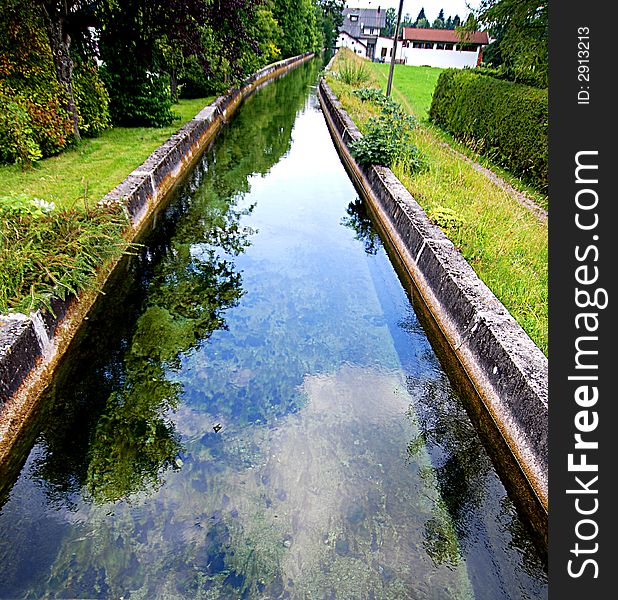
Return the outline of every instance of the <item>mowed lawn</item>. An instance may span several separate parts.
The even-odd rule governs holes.
[[[142,163],[159,146],[215,98],[182,100],[172,108],[179,117],[172,125],[161,128],[138,127],[134,128],[115,127],[106,131],[98,138],[85,138],[76,147],[68,149],[56,156],[41,160],[26,169],[16,165],[0,165],[0,196],[11,196],[24,195],[54,202],[58,206],[66,207],[79,206],[87,202],[96,202],[125,178],[128,174]]]
[[[457,152],[453,152],[451,146],[459,147],[447,134],[428,122],[428,112],[437,79],[442,69],[395,65],[392,94],[419,122],[413,133],[413,141],[425,157],[427,168],[413,175],[405,167],[395,166],[394,172],[432,220],[442,228],[479,276],[493,292],[541,350],[547,354],[548,246],[547,223],[540,220],[509,193],[475,168]],[[379,110],[369,102],[361,102],[353,93],[353,87],[334,77],[329,77],[329,84],[361,131],[365,130],[366,121]],[[339,52],[332,69],[337,72],[339,61],[362,61],[368,76],[356,87],[386,87],[389,65],[367,62],[351,53]]]
[[[420,121],[428,121],[429,111],[435,86],[438,78],[443,69],[425,66],[418,67],[403,65],[395,65],[393,76],[394,85],[392,91],[397,100],[412,114]],[[390,64],[372,63],[371,66],[383,88],[386,89]]]

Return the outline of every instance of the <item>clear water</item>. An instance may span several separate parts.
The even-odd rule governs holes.
[[[22,471],[4,475],[4,499],[0,514],[0,598],[218,598],[457,599],[546,598],[547,570],[438,361],[333,147],[314,93],[319,63],[311,63],[262,89],[249,99],[166,211],[144,249],[114,281],[46,397],[42,414],[23,455]]]

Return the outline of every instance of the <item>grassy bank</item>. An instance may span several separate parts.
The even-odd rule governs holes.
[[[64,297],[67,293],[76,293],[93,285],[96,273],[101,264],[123,252],[127,246],[123,241],[123,232],[129,223],[118,205],[98,206],[97,202],[120,182],[186,122],[195,116],[212,98],[180,101],[176,108],[180,118],[167,128],[113,128],[96,138],[83,140],[79,145],[56,156],[39,161],[32,168],[24,169],[14,165],[0,167],[0,315],[14,309],[25,313],[49,305],[52,296]]]
[[[57,155],[37,162],[32,168],[23,169],[16,165],[0,165],[0,196],[11,196],[24,195],[54,202],[59,207],[84,206],[84,198],[91,202],[96,202],[119,183],[185,123],[194,117],[200,110],[215,98],[183,100],[173,108],[180,118],[171,125],[163,128],[112,128],[96,138],[85,138],[80,144]]]
[[[414,131],[414,142],[425,156],[428,168],[414,176],[406,168],[395,167],[394,172],[428,214],[446,233],[479,276],[489,287],[538,346],[547,354],[547,224],[542,222],[504,190],[443,144],[448,137],[426,123],[427,111],[439,69],[398,66],[394,72],[393,96],[421,121]],[[361,131],[365,130],[368,119],[377,112],[377,107],[369,102],[362,102],[351,93],[356,87],[385,87],[388,66],[364,62],[365,77],[351,85],[340,78],[328,77],[329,84]],[[351,53],[340,53],[332,66],[335,73],[347,61],[363,61]]]

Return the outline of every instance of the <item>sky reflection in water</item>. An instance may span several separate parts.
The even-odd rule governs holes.
[[[38,438],[0,514],[0,597],[195,598],[488,598],[546,598],[546,573],[463,408],[438,362],[333,147],[313,91],[319,64],[312,62],[260,91],[248,101],[215,147],[207,153],[140,258],[129,265],[98,310],[75,356],[68,361],[49,395]]]

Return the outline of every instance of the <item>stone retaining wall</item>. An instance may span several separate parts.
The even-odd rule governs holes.
[[[424,211],[390,169],[378,166],[360,167],[349,153],[348,144],[362,136],[323,78],[319,86],[319,99],[333,138],[348,171],[368,202],[436,322],[478,393],[493,421],[503,437],[544,511],[548,510],[548,362],[545,356],[473,270],[440,229],[430,222]]]
[[[10,449],[36,408],[37,400],[74,335],[96,299],[96,291],[61,300],[53,300],[52,312],[41,310],[29,315],[18,314],[0,315],[0,463],[2,463]],[[313,57],[312,52],[268,65],[247,78],[241,87],[219,97],[188,122],[150,155],[146,161],[125,178],[118,186],[104,197],[103,201],[121,201],[131,222],[129,241],[136,239],[145,228],[152,214],[163,201],[173,186],[191,167],[245,98],[270,81]],[[99,272],[98,284],[101,288],[118,262]]]

